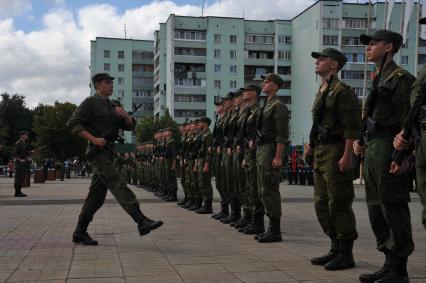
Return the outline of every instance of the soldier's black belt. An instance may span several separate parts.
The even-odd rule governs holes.
[[[259,139],[261,140],[257,141],[257,146],[260,146],[270,144],[274,144],[276,143],[275,139]]]
[[[400,129],[393,127],[387,127],[379,130],[366,132],[365,137],[366,135],[366,140],[369,141],[380,138],[386,138],[393,137],[397,134],[399,133]]]
[[[339,143],[343,143],[344,141],[343,137],[339,136],[331,136],[327,137],[320,137],[315,140],[315,144],[318,146],[321,145],[329,145]]]

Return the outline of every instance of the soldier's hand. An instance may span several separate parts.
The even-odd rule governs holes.
[[[206,174],[207,173],[209,172],[209,164],[206,162],[204,167],[203,170]]]
[[[407,140],[403,138],[403,129],[401,132],[394,137],[393,145],[395,149],[400,150],[408,150],[412,143],[413,143],[413,139]]]
[[[281,158],[274,158],[272,162],[272,167],[275,169],[277,169],[281,167],[282,166],[282,162]]]
[[[212,146],[208,147],[208,152],[211,153],[212,151],[212,147],[210,147]]]
[[[195,172],[196,174],[197,170],[197,166],[194,166],[193,168],[193,172]]]
[[[355,155],[359,155],[363,153],[364,149],[364,147],[359,145],[359,140],[355,140],[353,143],[353,151]]]
[[[351,156],[349,156],[343,155],[339,161],[338,162],[339,171],[343,173],[345,173],[351,170],[352,168],[352,161]]]
[[[406,157],[401,165],[402,166],[397,165],[395,161],[394,160],[391,164],[391,168],[389,172],[394,175],[398,176],[403,174],[407,172],[408,172],[409,163],[408,162]]]
[[[232,155],[231,154],[231,150],[232,152],[231,148],[228,148],[227,151],[228,156]]]
[[[96,146],[101,147],[101,148],[106,145],[107,142],[106,141],[104,138],[95,138],[91,140],[91,143],[95,145]]]
[[[238,145],[236,149],[237,153],[240,154],[241,152],[241,147]]]
[[[221,154],[222,152],[222,147],[218,146],[216,150],[217,154]]]
[[[245,168],[246,164],[246,160],[244,158],[241,165],[242,168]]]

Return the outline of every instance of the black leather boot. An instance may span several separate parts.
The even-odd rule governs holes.
[[[173,202],[177,201],[177,191],[172,191],[174,192],[171,192],[167,198],[165,200],[168,202]]]
[[[79,223],[73,233],[72,241],[75,243],[79,243],[85,245],[97,245],[98,243],[97,241],[92,238],[91,237],[87,232],[88,223],[82,223],[84,224]]]
[[[196,198],[194,202],[193,206],[192,206],[189,208],[187,209],[191,211],[196,211],[196,210],[201,208],[202,206],[202,198]]]
[[[229,216],[229,204],[226,202],[221,202],[221,211],[219,213],[212,215],[212,218],[216,220],[220,220],[222,218],[227,218],[225,217]]]
[[[221,220],[222,223],[227,224],[240,220],[241,216],[241,206],[238,200],[237,199],[233,199],[231,202],[231,215],[226,218]]]
[[[196,210],[196,213],[201,214],[211,214],[213,212],[212,207],[212,199],[205,199],[204,202],[203,206],[199,209]]]
[[[145,216],[144,215],[142,219],[138,221],[138,230],[140,235],[142,236],[147,234],[163,225],[163,222],[161,221],[155,221],[150,219]]]
[[[185,205],[188,200],[189,199],[185,196],[186,197],[178,202],[177,203],[178,206],[182,206]]]
[[[339,240],[339,246],[337,255],[330,261],[324,265],[324,268],[331,271],[348,269],[351,268],[355,267],[355,264],[352,252],[353,248],[353,245],[354,241],[352,240]]]
[[[385,261],[382,267],[377,271],[373,273],[365,273],[360,275],[359,278],[360,282],[365,283],[370,283],[380,279],[384,277],[389,272],[392,260],[392,255],[390,251],[386,251],[385,254]]]
[[[409,281],[407,270],[407,262],[408,258],[406,257],[401,257],[394,255],[392,255],[391,263],[389,272],[387,272],[385,276],[375,281],[377,283],[408,283]]]
[[[314,265],[324,265],[332,260],[337,256],[339,244],[339,240],[335,239],[331,239],[331,246],[330,251],[326,254],[322,256],[313,258],[311,259],[311,263]]]
[[[27,195],[23,193],[22,192],[20,187],[15,187],[15,192],[14,197],[27,197]]]
[[[187,209],[193,206],[195,199],[190,197],[189,196],[187,203],[186,201],[185,205],[181,206],[186,209]]]
[[[281,231],[280,226],[280,218],[270,218],[270,224],[268,229],[265,233],[260,236],[258,236],[257,241],[260,243],[267,243],[278,242],[282,241]]]
[[[236,227],[234,228],[239,229],[245,227],[250,224],[251,220],[251,212],[245,211],[242,218],[238,221],[233,224],[233,226],[231,223],[231,226]]]
[[[259,235],[265,232],[264,223],[264,216],[263,214],[259,215],[255,215],[257,214],[253,215],[253,220],[251,224],[252,225],[247,226],[243,233],[249,235]]]

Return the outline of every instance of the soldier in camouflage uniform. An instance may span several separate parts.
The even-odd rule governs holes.
[[[257,181],[256,154],[255,141],[256,143],[256,125],[260,109],[259,104],[259,97],[262,89],[256,85],[248,85],[243,90],[243,98],[248,107],[248,111],[246,121],[242,126],[244,146],[245,147],[244,158],[242,166],[245,170],[247,192],[247,200],[248,209],[250,209],[252,217],[250,222],[245,226],[240,228],[239,231],[245,234],[260,234],[264,232],[264,213],[265,215],[263,204],[260,198]]]
[[[189,163],[191,168],[190,173],[190,183],[192,195],[194,199],[194,205],[187,209],[191,211],[195,211],[201,208],[203,202],[202,193],[199,184],[200,184],[199,179],[200,176],[198,170],[197,162],[198,154],[200,150],[201,146],[202,138],[201,128],[199,124],[199,119],[194,120],[194,134],[189,151],[190,160],[194,161]]]
[[[257,129],[257,139],[256,143],[257,149],[256,154],[258,178],[258,186],[262,201],[267,215],[269,219],[269,225],[268,230],[261,234],[256,235],[255,238],[259,243],[266,243],[282,241],[280,222],[282,213],[281,208],[281,197],[279,189],[280,179],[280,172],[282,165],[282,155],[285,145],[288,141],[289,133],[289,113],[287,107],[278,98],[277,93],[284,82],[280,76],[272,73],[262,76],[264,80],[262,86],[262,90],[267,96],[258,118]]]
[[[244,158],[244,154],[245,150],[243,139],[243,124],[245,124],[248,116],[248,108],[246,103],[243,103],[243,89],[240,89],[236,94],[236,99],[235,104],[239,109],[238,118],[236,121],[234,133],[233,151],[233,155],[234,183],[236,198],[238,202],[239,207],[243,209],[243,217],[242,217],[230,225],[238,229],[247,226],[250,222],[252,217],[251,212],[248,195],[247,196],[246,180],[245,171],[242,167],[242,162]]]
[[[73,134],[79,135],[90,143],[88,147],[88,156],[90,164],[94,171],[88,195],[82,208],[76,228],[73,234],[73,242],[80,243],[87,245],[97,245],[97,241],[93,240],[87,232],[88,225],[92,220],[95,213],[103,205],[108,189],[112,193],[119,203],[138,225],[139,235],[144,235],[164,224],[160,221],[154,221],[143,215],[139,207],[139,203],[134,194],[127,186],[125,181],[114,164],[114,142],[104,138],[114,125],[119,125],[119,128],[126,130],[133,130],[137,122],[129,116],[122,107],[113,107],[108,97],[113,94],[113,77],[106,73],[97,73],[92,78],[92,84],[96,90],[95,95],[86,98],[71,116],[67,123]],[[114,134],[117,135],[119,130],[117,127]]]
[[[199,124],[201,140],[197,158],[198,176],[199,188],[202,195],[203,203],[202,207],[195,210],[196,213],[201,214],[211,214],[212,212],[213,189],[211,183],[211,148],[213,140],[212,134],[209,128],[211,121],[209,117],[204,117],[199,120],[198,126]]]
[[[316,129],[315,141],[310,141],[315,143],[315,149],[306,144],[305,149],[305,154],[310,155],[314,154],[315,180],[314,192],[315,200],[315,209],[319,222],[325,233],[331,239],[331,247],[329,252],[324,256],[312,258],[311,263],[317,265],[323,265],[328,270],[340,270],[355,267],[352,251],[354,242],[358,236],[356,228],[355,217],[352,207],[354,195],[352,163],[352,143],[357,138],[360,128],[359,106],[356,96],[351,87],[340,81],[337,74],[345,64],[347,60],[345,56],[337,50],[332,48],[327,48],[320,52],[313,52],[311,57],[316,58],[315,73],[321,77],[322,84],[316,96],[312,113],[318,124],[324,130]],[[323,117],[315,117],[321,112]],[[303,183],[305,177],[301,177]]]
[[[14,197],[26,197],[27,195],[21,192],[21,190],[27,176],[29,174],[28,169],[28,132],[24,131],[20,131],[19,134],[20,138],[15,144],[13,155],[15,159],[15,171],[14,184],[15,192]]]
[[[196,134],[195,119],[188,124],[188,131],[187,138],[185,143],[186,147],[184,154],[185,178],[185,185],[187,189],[188,195],[188,201],[182,207],[186,209],[190,208],[195,204],[196,200],[193,183],[194,183],[193,169],[195,162],[196,157],[193,151],[193,144],[194,138]]]
[[[219,193],[221,200],[221,209],[219,213],[212,215],[212,218],[219,219],[223,216],[229,214],[228,209],[229,203],[225,196],[224,188],[225,186],[222,165],[222,158],[224,138],[223,130],[223,126],[226,116],[224,105],[224,99],[219,101],[215,102],[217,115],[216,122],[214,126],[213,135],[213,145],[212,149],[214,158],[215,159],[214,164],[215,168],[214,169],[215,180],[216,188]]]
[[[412,237],[411,218],[408,203],[410,199],[407,173],[392,160],[391,156],[394,149],[393,144],[394,137],[400,132],[409,106],[409,95],[411,86],[415,79],[410,73],[399,66],[393,60],[393,55],[397,53],[402,43],[402,36],[397,33],[386,30],[378,30],[372,35],[361,35],[360,39],[363,44],[367,45],[366,49],[368,60],[375,63],[379,70],[382,69],[374,82],[375,87],[368,97],[366,102],[364,116],[368,118],[366,125],[367,130],[365,134],[366,140],[365,146],[361,147],[358,141],[354,142],[354,153],[361,154],[364,150],[366,200],[371,225],[376,238],[377,249],[385,254],[385,262],[382,268],[374,273],[360,274],[360,282],[408,282],[407,264],[408,256],[414,251],[414,243]]]
[[[165,139],[164,162],[165,178],[167,198],[165,198],[166,201],[171,202],[177,201],[177,183],[176,176],[175,171],[176,173],[177,159],[177,150],[176,143],[173,137],[173,132],[171,128],[168,128],[164,130],[165,135]]]
[[[184,162],[187,145],[186,142],[188,134],[188,130],[189,130],[187,123],[183,123],[179,128],[180,128],[180,134],[181,136],[179,152],[178,157],[179,155],[180,169],[180,181],[184,194],[184,198],[176,204],[180,206],[185,205],[185,204],[188,200],[188,192],[187,187],[185,183],[185,166]]]

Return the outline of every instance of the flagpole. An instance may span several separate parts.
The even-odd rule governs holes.
[[[388,29],[387,24],[387,18],[388,4],[388,0],[385,0],[384,9],[384,29],[386,30]]]
[[[417,76],[418,70],[418,61],[419,41],[420,25],[418,24],[420,17],[420,0],[417,2],[417,6],[416,25],[416,40],[415,49],[415,53],[414,64],[415,62],[414,71],[414,76]]]

